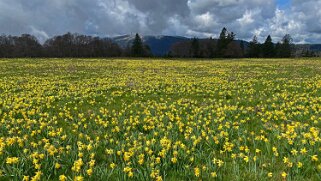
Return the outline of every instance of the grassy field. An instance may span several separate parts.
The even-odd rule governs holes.
[[[210,61],[178,60],[64,59],[0,59],[0,180],[194,180],[298,180],[321,180],[321,140],[320,136],[321,116],[321,59],[247,60],[220,60]]]

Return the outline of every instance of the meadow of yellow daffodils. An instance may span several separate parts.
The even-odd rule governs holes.
[[[321,180],[321,59],[247,60],[212,60],[204,61],[182,60],[163,60],[147,59],[143,60],[103,59],[0,59],[0,180],[133,180],[261,180]]]

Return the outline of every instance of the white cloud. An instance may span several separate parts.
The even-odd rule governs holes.
[[[40,42],[42,43],[46,41],[49,37],[47,33],[45,31],[39,30],[36,28],[32,26],[30,26],[31,32],[31,34],[37,37],[39,41]]]
[[[237,34],[237,38],[250,40],[254,34],[258,35],[259,40],[263,41],[269,33],[275,41],[280,40],[284,34],[289,33],[293,36],[294,41],[299,42],[321,42],[321,12],[319,9],[321,6],[321,0],[292,0],[288,8],[284,7],[281,10],[277,8],[276,0],[165,0],[67,0],[31,0],[27,1],[23,0],[1,0],[0,5],[0,34],[3,33],[16,35],[24,33],[30,33],[36,35],[39,39],[44,39],[51,36],[68,32],[76,32],[86,34],[105,36],[110,36],[134,33],[138,32],[144,34],[160,34],[204,37],[218,35],[222,28],[226,27]]]
[[[243,17],[236,20],[239,22],[241,26],[245,26],[254,22],[255,20],[253,18],[254,13],[250,10],[246,10],[246,11],[243,16]]]

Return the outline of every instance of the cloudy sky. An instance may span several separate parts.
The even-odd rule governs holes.
[[[145,35],[174,35],[192,37],[208,37],[210,36],[217,37],[223,26],[236,33],[238,39],[250,40],[254,34],[258,36],[260,41],[264,41],[267,35],[271,34],[274,41],[279,41],[282,36],[287,33],[291,34],[296,43],[321,43],[321,0],[0,0],[0,34],[7,34],[18,35],[24,33],[29,33],[35,35],[42,41],[49,37],[68,32],[76,32],[89,35],[112,36],[135,33],[138,32]]]

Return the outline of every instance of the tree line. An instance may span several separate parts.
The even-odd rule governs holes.
[[[43,45],[39,43],[39,42],[35,36],[27,34],[23,34],[20,36],[14,36],[0,35],[0,57],[5,58],[39,57],[55,57],[59,58],[64,57],[116,57],[127,56],[140,57],[151,56],[150,50],[148,46],[144,45],[139,35],[137,34],[134,41],[132,45],[124,49],[109,39],[78,34],[68,33],[60,36],[56,36],[45,41]]]
[[[149,57],[153,56],[149,47],[145,44],[137,33],[132,43],[126,47],[122,48],[110,39],[77,34],[67,33],[67,34],[56,36],[45,41],[44,44],[40,44],[36,37],[32,35],[26,34],[20,36],[0,35],[0,57],[4,58],[25,57]],[[244,57],[263,58],[285,58],[294,56],[295,50],[292,38],[287,33],[279,43],[273,43],[271,36],[269,34],[264,43],[259,43],[256,36],[249,42],[235,39],[236,35],[234,32],[230,32],[225,28],[223,28],[218,38],[218,39],[209,38],[203,39],[194,38],[173,44],[170,48],[170,50],[166,56],[169,57],[207,58],[240,58]],[[310,52],[304,51],[301,56],[313,56]]]
[[[285,58],[289,57],[294,56],[295,48],[293,41],[290,35],[286,34],[280,42],[274,44],[270,35],[269,34],[264,43],[259,43],[256,36],[254,36],[252,41],[248,42],[250,43],[240,40],[235,40],[236,36],[234,32],[230,32],[225,28],[223,28],[220,34],[218,39],[208,38],[210,39],[202,39],[194,38],[191,40],[174,44],[169,52],[169,56],[178,57],[206,58],[240,58],[244,57],[257,58]]]

